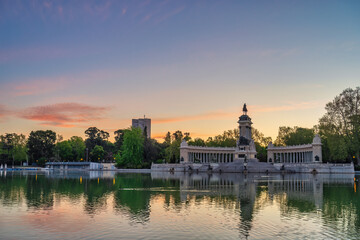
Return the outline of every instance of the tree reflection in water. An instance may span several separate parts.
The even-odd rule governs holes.
[[[281,216],[289,218],[297,214],[316,214],[320,210],[325,225],[330,225],[342,231],[352,231],[359,232],[360,222],[360,206],[359,193],[354,192],[353,183],[353,176],[345,175],[303,175],[299,174],[283,175],[273,175],[211,174],[166,173],[156,172],[149,174],[121,173],[123,174],[86,172],[68,173],[34,173],[26,172],[14,173],[8,172],[6,176],[1,172],[0,179],[0,205],[5,206],[20,206],[24,199],[28,209],[52,210],[55,201],[69,199],[74,202],[83,202],[84,213],[93,216],[105,211],[113,198],[112,207],[115,214],[128,217],[132,224],[145,224],[151,220],[151,200],[155,199],[163,201],[163,208],[167,211],[172,210],[179,213],[205,201],[213,204],[218,208],[227,209],[238,214],[238,230],[241,238],[246,238],[253,235],[254,219],[264,208],[275,203],[279,203]]]

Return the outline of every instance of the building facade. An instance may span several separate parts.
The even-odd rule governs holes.
[[[354,167],[352,163],[348,164],[336,164],[322,163],[322,146],[320,136],[316,134],[311,144],[298,145],[294,146],[285,146],[277,147],[270,143],[267,150],[268,156],[266,162],[260,162],[256,157],[256,150],[254,142],[252,138],[252,122],[250,117],[248,116],[246,104],[244,104],[243,113],[239,118],[238,122],[239,126],[239,137],[235,147],[211,147],[189,146],[187,142],[183,141],[180,146],[180,163],[170,164],[152,164],[151,169],[155,171],[186,172],[216,172],[220,173],[224,172],[233,173],[314,173],[354,173]]]
[[[181,162],[200,163],[228,163],[238,161],[246,161],[252,159],[256,159],[256,150],[254,142],[251,133],[252,126],[251,118],[247,114],[247,108],[245,103],[243,109],[243,115],[240,116],[238,121],[239,127],[239,138],[237,141],[236,147],[209,147],[189,146],[185,140],[181,143],[180,148],[180,158]]]
[[[246,104],[244,104],[243,109],[243,115],[240,116],[238,121],[239,127],[239,140],[238,138],[235,154],[235,158],[237,158],[243,160],[256,159],[256,150],[255,146],[254,141],[252,138],[252,122],[250,117],[249,116],[248,117]]]
[[[136,127],[140,128],[144,131],[146,131],[147,137],[147,138],[151,138],[151,119],[147,118],[143,117],[145,118],[133,119],[132,120],[132,127]]]
[[[311,144],[300,145],[290,146],[282,146],[276,147],[270,142],[267,149],[267,162],[270,163],[322,163],[322,147],[321,140],[318,134],[316,134]]]

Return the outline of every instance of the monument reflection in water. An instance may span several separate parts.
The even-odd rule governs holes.
[[[146,239],[166,239],[170,236],[175,239],[197,238],[201,239],[238,238],[335,238],[356,239],[360,231],[360,197],[356,190],[358,182],[354,182],[354,175],[296,174],[283,175],[235,174],[199,174],[154,172],[150,174],[115,174],[111,172],[92,172],[32,173],[9,173],[0,172],[0,226],[1,238],[86,239],[107,238]]]

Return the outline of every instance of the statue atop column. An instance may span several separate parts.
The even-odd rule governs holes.
[[[237,142],[237,157],[241,159],[252,159],[256,158],[256,150],[254,142],[252,138],[252,126],[251,128],[252,123],[251,119],[248,115],[247,112],[248,112],[247,108],[246,103],[244,103],[243,108],[243,115],[240,116],[238,121],[239,127],[239,138]]]

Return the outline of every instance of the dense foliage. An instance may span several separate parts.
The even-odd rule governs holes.
[[[27,143],[28,151],[29,158],[31,163],[39,162],[40,158],[48,158],[48,159],[54,156],[55,145],[56,139],[57,138],[56,133],[50,130],[42,131],[44,130],[39,130],[37,131],[32,131],[29,136]]]
[[[136,168],[141,168],[142,166],[143,158],[144,140],[143,131],[139,128],[133,128],[125,130],[124,134],[124,138],[122,146],[120,159],[117,163],[118,168],[119,167]]]
[[[341,94],[335,97],[334,100],[326,104],[326,113],[319,121],[318,130],[323,142],[324,158],[328,159],[331,161],[355,161],[356,164],[359,164],[360,158],[360,87],[353,89],[349,88],[344,90]]]

